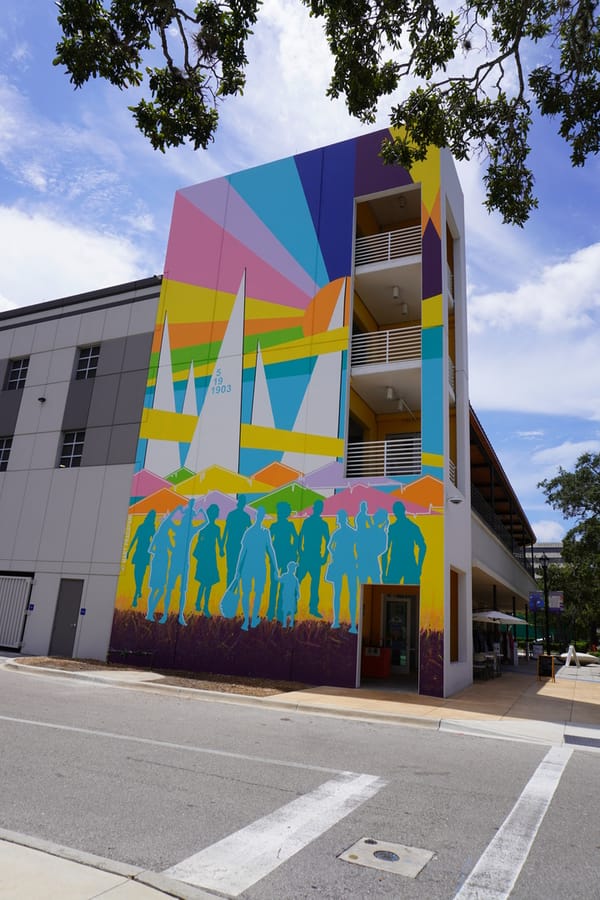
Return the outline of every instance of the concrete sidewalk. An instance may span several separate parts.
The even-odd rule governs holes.
[[[100,897],[104,900],[163,900],[169,896],[181,900],[214,900],[214,895],[155,873],[38,839],[0,829],[0,900],[93,900]]]
[[[113,685],[117,688],[192,694],[205,701],[248,704],[322,715],[360,718],[491,738],[555,744],[568,744],[600,749],[600,666],[560,669],[555,683],[546,677],[539,681],[532,666],[523,665],[493,680],[476,683],[449,699],[430,698],[385,687],[351,689],[320,687],[263,697],[258,697],[163,684],[161,674],[138,669],[108,669],[91,667],[84,672],[25,665],[16,658],[7,659],[1,665],[28,674],[76,678]],[[0,900],[92,900],[100,895],[107,900],[156,900],[169,896],[189,900],[199,900],[216,896],[153,873],[0,829]]]

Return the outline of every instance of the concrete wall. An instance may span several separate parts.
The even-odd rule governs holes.
[[[29,355],[29,367],[25,387],[20,391],[1,391],[0,402],[19,403],[12,427],[13,443],[6,472],[0,472],[0,572],[27,572],[34,576],[22,650],[26,654],[48,653],[61,577],[83,579],[83,593],[75,640],[74,656],[104,659],[107,653],[134,460],[145,389],[145,382],[159,289],[158,278],[145,282],[26,309],[0,315],[0,357],[5,361]],[[57,468],[64,430],[86,430],[82,467]],[[73,380],[79,347],[101,344],[97,377],[88,381]],[[5,437],[8,421],[3,417],[0,432]]]

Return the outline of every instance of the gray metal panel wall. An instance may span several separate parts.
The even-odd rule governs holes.
[[[0,436],[11,436],[14,432],[23,395],[23,389],[17,390],[0,390]]]

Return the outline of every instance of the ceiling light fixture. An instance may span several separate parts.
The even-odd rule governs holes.
[[[400,300],[401,292],[400,288],[398,285],[394,285],[392,289],[392,296],[393,300],[397,302],[398,301]]]
[[[392,386],[387,386],[386,389],[386,400],[391,401],[395,399],[395,394],[394,390]]]
[[[405,300],[400,303],[400,312],[403,317],[409,316],[408,315],[408,304]]]

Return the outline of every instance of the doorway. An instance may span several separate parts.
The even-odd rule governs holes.
[[[60,584],[49,650],[49,656],[60,656],[68,658],[72,657],[80,608],[81,597],[83,589],[84,580],[74,579],[61,579]]]
[[[411,603],[412,597],[399,595],[384,595],[383,636],[383,644],[391,650],[391,674],[406,674],[410,673],[411,645]]]

